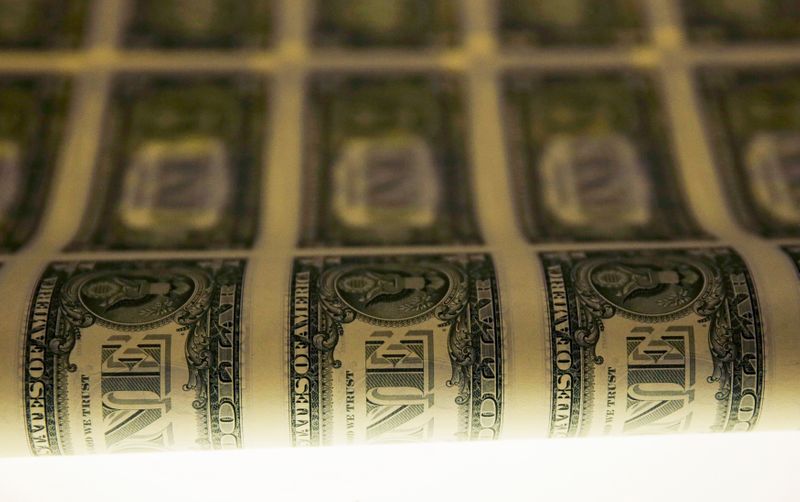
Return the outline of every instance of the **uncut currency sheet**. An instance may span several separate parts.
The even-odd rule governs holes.
[[[82,1],[0,0],[0,410],[0,455],[38,455],[329,445],[788,429],[800,422],[800,342],[794,332],[800,320],[800,121],[800,15],[794,2],[775,1],[417,0]]]

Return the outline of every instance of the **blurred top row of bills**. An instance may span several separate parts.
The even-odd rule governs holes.
[[[129,0],[119,4],[126,12],[121,44],[130,48],[254,48],[271,46],[277,31],[279,0]],[[458,44],[463,36],[466,0],[312,0],[310,38],[314,46],[325,47],[388,47],[409,48],[444,47]],[[621,46],[647,43],[649,36],[647,0],[493,0],[498,37],[506,48],[564,46]],[[672,0],[680,12],[689,39],[696,43],[731,43],[786,42],[800,40],[800,3],[796,0]],[[83,44],[89,15],[101,0],[0,0],[0,49],[76,48]]]
[[[668,120],[678,100],[669,99],[657,74],[635,69],[542,72],[513,70],[502,77],[502,128],[507,160],[499,150],[481,169],[489,177],[475,177],[468,140],[471,130],[490,136],[465,94],[464,79],[456,72],[317,72],[307,77],[301,120],[301,161],[298,190],[262,191],[262,181],[293,166],[267,159],[266,150],[289,148],[280,142],[266,148],[270,130],[280,129],[289,116],[269,113],[272,84],[262,75],[247,73],[123,73],[115,75],[98,135],[95,128],[70,137],[96,137],[99,146],[93,158],[78,163],[61,153],[66,131],[81,115],[82,107],[70,107],[72,85],[67,75],[0,75],[0,251],[17,251],[54,226],[38,224],[45,219],[71,237],[66,252],[102,251],[240,249],[253,247],[259,237],[261,207],[267,199],[285,212],[282,223],[298,231],[298,247],[482,245],[486,220],[479,219],[498,206],[477,204],[479,193],[505,193],[513,204],[518,229],[530,243],[706,240],[718,234],[716,224],[700,220],[716,202],[707,189],[718,183],[740,228],[766,238],[800,239],[800,68],[708,67],[694,72],[703,132],[712,152],[716,175],[706,178],[696,170],[705,162],[696,156],[680,160],[673,131],[688,125]],[[86,162],[93,162],[91,180],[74,174]],[[78,185],[60,183],[77,178]]]

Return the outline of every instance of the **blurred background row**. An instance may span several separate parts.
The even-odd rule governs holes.
[[[702,216],[723,197],[739,228],[767,238],[800,238],[800,1],[787,0],[302,0],[251,0],[0,0],[0,254],[18,251],[42,234],[67,251],[250,249],[263,233],[263,208],[272,203],[296,247],[479,245],[489,241],[487,221],[509,222],[528,243],[696,240],[717,237],[717,222]],[[418,53],[365,52],[364,59],[341,50],[338,67],[330,54],[288,50],[287,65],[258,66],[253,58],[226,49],[268,48],[282,28],[299,25],[319,47],[420,49]],[[498,44],[467,44],[464,57],[426,57],[425,48],[446,48],[485,36],[489,25]],[[299,181],[266,194],[266,178],[290,171]],[[144,51],[79,51],[83,44],[148,49]],[[663,35],[683,31],[698,45],[681,46]],[[89,44],[87,32],[109,31],[104,44]],[[514,51],[514,48],[579,47],[574,51]],[[653,50],[593,51],[602,48],[648,46]],[[216,54],[177,52],[171,49],[220,49]],[[507,198],[514,214],[500,213]],[[684,153],[699,141],[702,153]],[[167,53],[152,69],[145,63]],[[717,43],[711,52],[693,48]],[[276,153],[296,147],[300,155]],[[482,172],[474,168],[483,151]],[[707,144],[714,159],[702,155]]]
[[[268,132],[283,127],[285,117],[270,121],[270,78],[245,72],[121,72],[114,77],[108,94],[94,97],[106,103],[97,140],[100,146],[84,173],[92,173],[86,209],[69,208],[83,216],[69,250],[250,248],[257,234],[265,170],[288,168],[284,165],[265,165]],[[475,212],[477,191],[487,188],[475,182],[470,144],[470,120],[483,121],[468,102],[468,78],[456,71],[411,71],[399,72],[322,71],[309,74],[303,93],[301,214],[284,216],[298,227],[300,247],[403,245],[481,244],[483,239]],[[504,152],[497,152],[493,177],[507,170],[516,217],[521,233],[531,242],[668,240],[708,238],[687,201],[687,187],[700,181],[681,172],[667,110],[671,107],[658,72],[634,68],[594,69],[583,70],[513,71],[500,76],[500,101],[508,166],[503,165]],[[695,72],[707,140],[716,146],[718,176],[743,227],[765,237],[800,237],[800,68],[754,68],[706,67]],[[66,75],[0,75],[0,249],[16,250],[35,233],[41,215],[54,201],[48,196],[66,133],[73,83]],[[686,166],[691,174],[699,161]]]
[[[125,48],[204,49],[251,49],[269,47],[275,38],[280,10],[276,0],[131,0],[123,2],[126,13],[120,43]],[[317,47],[367,48],[375,47],[425,48],[455,46],[463,39],[463,0],[312,0],[309,18],[310,41]],[[500,44],[508,48],[547,46],[623,46],[649,43],[650,31],[645,0],[494,0],[492,13]],[[795,0],[677,0],[679,15],[689,39],[698,44],[784,42],[800,39],[800,3]],[[82,47],[93,8],[103,0],[0,0],[0,49],[15,50],[75,49]]]

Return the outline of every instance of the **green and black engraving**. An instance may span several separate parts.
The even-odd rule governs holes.
[[[56,48],[60,49],[77,47],[81,43],[87,22],[89,6],[88,0],[0,0],[0,49],[45,49]]]
[[[334,423],[353,420],[347,408],[356,409],[354,402],[363,400],[366,416],[354,419],[366,442],[393,442],[438,439],[493,439],[500,434],[503,409],[503,340],[497,283],[493,264],[489,255],[405,256],[374,257],[316,257],[295,259],[289,300],[290,307],[288,351],[290,374],[289,388],[293,441],[299,447],[351,442],[351,431],[346,438],[335,438]],[[450,430],[447,436],[435,436],[434,421],[439,431]],[[363,390],[354,391],[352,386],[363,381]],[[346,388],[347,401],[338,401]]]
[[[53,263],[45,270],[35,290],[30,308],[25,341],[24,409],[31,452],[36,455],[105,452],[170,450],[179,430],[189,431],[191,447],[220,449],[241,446],[240,421],[240,329],[245,262],[240,260],[212,260],[204,261],[176,261],[84,262]],[[81,395],[69,394],[76,381],[80,383]],[[174,381],[179,371],[187,375],[185,381]],[[186,409],[175,409],[182,397]]]
[[[729,248],[540,253],[547,288],[552,362],[552,394],[551,435],[562,436],[584,435],[592,428],[593,408],[601,409],[606,403],[595,402],[595,386],[609,385],[608,401],[626,399],[623,433],[683,431],[689,424],[699,387],[705,386],[705,395],[714,402],[702,405],[713,412],[707,418],[695,416],[696,422],[709,424],[707,431],[751,430],[757,422],[763,395],[764,353],[762,321],[752,277],[740,256]],[[609,406],[606,418],[618,408]]]
[[[472,205],[471,169],[465,152],[466,122],[461,88],[457,79],[445,74],[371,76],[362,75],[317,74],[311,83],[309,101],[305,122],[305,195],[301,246],[356,245],[399,245],[475,243],[480,242]]]
[[[687,205],[671,148],[671,139],[662,106],[654,82],[644,74],[625,72],[594,72],[588,73],[538,74],[521,73],[509,75],[505,83],[505,113],[516,206],[523,232],[531,241],[652,240],[698,237],[703,235]]]
[[[459,39],[460,21],[458,6],[454,0],[314,0],[315,18],[312,35],[314,43],[319,46],[334,46],[360,48],[381,47],[405,47],[409,48],[446,46],[454,44]]]
[[[795,0],[680,0],[688,35],[695,42],[733,43],[754,42],[786,42],[800,40],[800,3]]]
[[[266,46],[271,40],[274,0],[132,0],[131,16],[124,35],[124,44],[128,47],[168,48],[172,49],[189,48],[225,49],[234,48],[256,48]]]
[[[265,82],[258,78],[241,75],[171,75],[167,76],[125,75],[116,82],[106,121],[102,147],[96,168],[90,203],[79,234],[72,244],[72,249],[196,249],[239,248],[251,246],[257,228],[266,112]]]
[[[705,104],[707,132],[713,144],[720,177],[725,186],[730,205],[741,224],[749,230],[764,236],[777,238],[800,236],[800,69],[750,69],[710,68],[699,71],[700,85]]]
[[[0,251],[14,251],[27,242],[35,231],[44,211],[60,148],[65,125],[69,94],[69,84],[64,78],[53,75],[23,76],[7,76],[0,76]]]
[[[643,3],[633,0],[498,0],[498,13],[499,33],[504,45],[511,47],[540,46],[591,46],[630,45],[644,42],[646,35],[646,27],[642,10]]]

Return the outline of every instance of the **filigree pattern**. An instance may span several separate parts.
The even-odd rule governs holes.
[[[456,397],[455,402],[460,405],[468,403],[469,399],[470,369],[476,363],[477,355],[472,342],[472,335],[469,329],[466,315],[461,315],[456,318],[455,322],[451,327],[448,336],[448,350],[451,362],[451,378],[445,383],[449,386],[457,386],[459,390],[458,396]]]
[[[201,409],[206,405],[208,397],[207,393],[208,373],[211,365],[212,353],[209,347],[210,336],[207,317],[207,311],[214,289],[210,286],[201,290],[195,298],[174,315],[175,321],[182,326],[181,330],[188,332],[184,349],[189,372],[188,382],[182,386],[183,390],[195,390],[197,398],[192,402],[194,409]]]
[[[451,324],[448,333],[448,349],[452,367],[452,374],[446,385],[459,387],[459,393],[455,401],[460,405],[469,402],[470,369],[476,362],[477,356],[474,350],[467,311],[465,309],[468,299],[468,282],[466,274],[452,265],[433,264],[411,267],[407,270],[424,273],[431,269],[443,271],[452,283],[447,295],[431,311],[438,320]],[[340,339],[344,333],[343,325],[353,321],[360,315],[352,307],[342,300],[336,291],[335,282],[342,272],[352,267],[344,265],[327,271],[320,280],[320,302],[323,310],[317,331],[311,338],[314,347],[320,351],[324,362],[334,368],[341,368],[341,361],[334,357],[334,353]],[[407,320],[393,322],[380,321],[379,324],[396,325],[408,324]]]
[[[81,304],[77,301],[77,297],[72,295],[70,289],[66,288],[62,296],[62,301],[59,309],[60,319],[54,336],[48,341],[47,349],[53,354],[64,358],[66,370],[70,372],[77,372],[77,366],[70,362],[70,355],[78,339],[80,339],[80,329],[90,327],[96,320],[95,316],[85,310]]]
[[[184,390],[196,390],[197,397],[192,406],[200,410],[207,402],[207,390],[208,374],[211,362],[211,352],[209,348],[210,338],[207,315],[213,294],[214,286],[210,278],[204,272],[182,268],[168,271],[184,274],[192,279],[197,290],[190,300],[168,318],[181,326],[178,331],[187,333],[184,351],[190,374],[187,383],[182,386]],[[72,277],[64,286],[60,295],[59,320],[55,334],[48,342],[47,348],[54,356],[63,357],[68,371],[73,372],[77,370],[77,366],[69,361],[70,355],[80,337],[81,330],[89,327],[96,323],[98,318],[81,303],[79,298],[81,287],[97,272],[89,272]]]
[[[710,282],[708,293],[693,305],[693,311],[702,317],[701,322],[709,322],[709,346],[714,365],[712,375],[707,378],[708,383],[719,382],[720,388],[715,395],[716,399],[723,400],[729,397],[731,389],[731,367],[737,358],[737,342],[731,325],[728,320],[726,310],[721,308],[725,300],[725,293],[722,278],[715,274]]]
[[[435,315],[437,319],[447,322],[451,321],[459,316],[463,310],[467,302],[467,279],[462,273],[454,286],[452,293],[447,297],[443,301],[435,310]]]
[[[354,321],[357,314],[339,298],[333,287],[333,283],[323,281],[320,290],[320,299],[324,313],[320,318],[318,331],[312,335],[311,340],[315,348],[322,352],[325,362],[336,368],[341,367],[341,361],[334,358],[334,351],[344,331],[342,325]]]
[[[732,365],[737,359],[738,338],[728,318],[726,309],[722,308],[726,299],[726,293],[722,279],[716,268],[700,263],[694,264],[706,273],[705,279],[707,283],[705,290],[688,308],[702,318],[698,321],[709,323],[709,345],[714,365],[713,373],[707,378],[708,382],[719,382],[720,388],[715,396],[719,400],[727,399],[731,391],[731,381]],[[589,274],[592,264],[601,262],[599,260],[590,260],[579,265],[573,274],[580,313],[579,325],[573,332],[573,340],[585,351],[586,357],[598,365],[603,363],[603,357],[596,353],[596,347],[604,330],[604,320],[610,319],[619,313],[618,308],[598,294],[590,283]],[[653,316],[654,320],[665,316]]]
[[[319,331],[311,336],[312,343],[323,355],[324,362],[335,368],[341,367],[341,361],[334,358],[334,351],[344,330],[341,323],[328,314],[320,319]],[[351,319],[345,322],[351,322]]]
[[[586,351],[587,357],[594,361],[598,365],[603,363],[603,357],[596,354],[596,346],[600,339],[601,334],[604,329],[603,320],[612,318],[616,313],[616,309],[589,288],[583,289],[578,285],[578,297],[579,303],[582,308],[583,319],[573,333],[574,340],[580,347]]]

